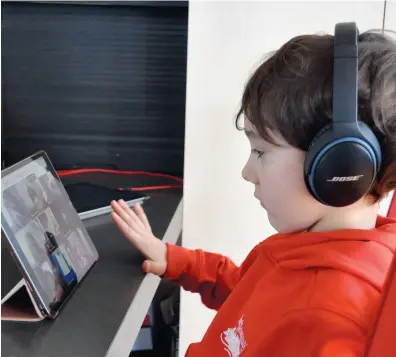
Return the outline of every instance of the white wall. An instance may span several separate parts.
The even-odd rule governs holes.
[[[274,233],[268,222],[265,212],[253,198],[253,188],[241,179],[241,171],[249,153],[248,143],[241,132],[235,129],[233,121],[245,82],[254,65],[267,53],[277,48],[293,36],[304,33],[333,32],[335,23],[343,21],[356,21],[361,31],[382,27],[383,2],[212,2],[190,1],[189,18],[187,84],[185,159],[184,221],[183,226],[183,246],[190,248],[201,248],[205,250],[219,252],[230,257],[239,265],[255,244]],[[215,313],[203,306],[198,295],[182,292],[181,301],[180,344],[180,356],[184,356],[187,347],[191,342],[200,341]]]
[[[393,37],[396,38],[396,3],[395,1],[392,2],[388,1],[386,5],[385,20],[384,28],[388,30],[390,30],[395,31],[395,33],[393,33]]]

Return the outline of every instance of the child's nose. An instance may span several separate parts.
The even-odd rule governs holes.
[[[246,164],[243,169],[242,172],[242,178],[251,183],[256,184],[252,170],[250,169],[248,164]]]

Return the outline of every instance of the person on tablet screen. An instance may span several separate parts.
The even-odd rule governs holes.
[[[66,296],[65,292],[62,286],[61,278],[57,270],[56,265],[52,264],[51,259],[46,259],[41,266],[40,274],[39,275],[42,282],[47,288],[47,291],[51,294],[52,302],[49,307],[53,310],[57,310],[60,306],[64,300]]]
[[[68,293],[71,292],[78,282],[77,276],[72,266],[69,258],[67,252],[63,249],[59,247],[54,236],[51,232],[45,231],[45,245],[53,263],[55,264],[56,268],[61,278],[62,286],[67,294]]]
[[[28,259],[30,263],[33,267],[36,266],[42,262],[46,257],[47,256],[45,247],[38,240],[32,232],[27,231],[25,234],[25,238],[24,242],[26,242],[26,246],[20,243],[21,246],[25,253],[29,258]]]

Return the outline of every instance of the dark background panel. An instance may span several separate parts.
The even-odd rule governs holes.
[[[2,137],[3,165],[8,166],[38,150],[46,150],[56,168],[93,167],[110,167],[122,169],[158,171],[179,175],[183,173],[188,11],[186,3],[169,3],[165,6],[142,2],[120,6],[115,5],[59,4],[27,2],[2,2]]]

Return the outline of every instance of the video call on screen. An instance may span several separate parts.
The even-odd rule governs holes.
[[[95,254],[93,245],[86,236],[81,222],[67,197],[62,190],[62,185],[46,167],[45,159],[40,158],[36,164],[30,163],[32,170],[26,170],[26,175],[19,177],[14,181],[11,177],[7,177],[10,183],[2,190],[2,212],[10,228],[15,239],[39,282],[54,305],[61,303],[72,289],[85,274],[92,263],[92,259]]]

